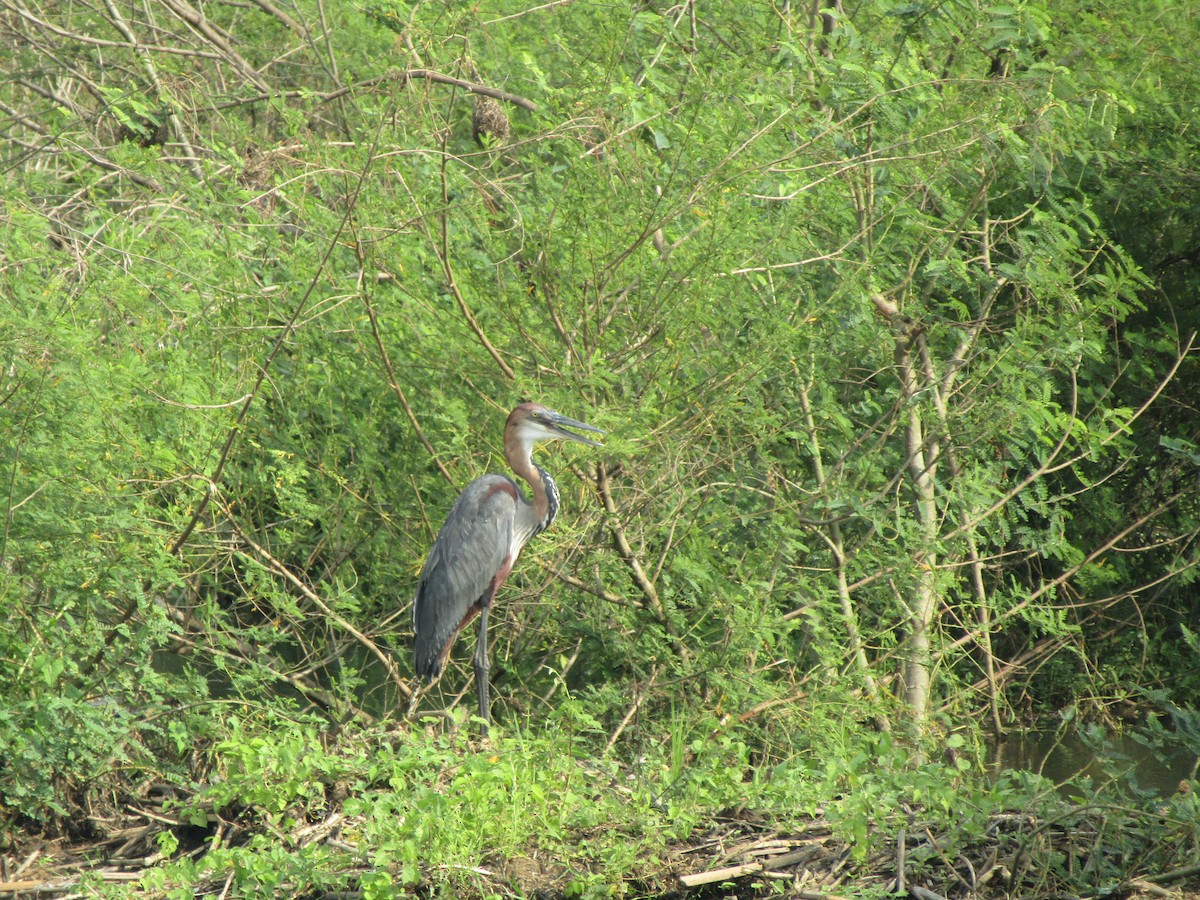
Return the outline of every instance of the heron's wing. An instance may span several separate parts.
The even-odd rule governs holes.
[[[513,521],[518,503],[519,492],[514,482],[504,476],[486,475],[475,480],[461,493],[439,533],[420,575],[413,609],[414,641],[417,675],[432,679],[440,673],[443,652],[475,606],[488,599],[494,579],[504,566],[511,550]]]

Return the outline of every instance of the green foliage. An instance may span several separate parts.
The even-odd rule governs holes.
[[[1161,3],[862,3],[823,20],[794,4],[642,6],[623,16],[592,2],[539,6],[494,0],[485,3],[206,8],[211,29],[178,30],[175,15],[153,1],[129,23],[114,6],[50,9],[0,64],[10,158],[0,216],[0,467],[5,502],[0,557],[0,816],[68,831],[91,797],[149,780],[200,786],[192,817],[249,815],[285,830],[321,815],[333,784],[347,783],[375,869],[356,889],[382,897],[443,873],[446,891],[487,891],[471,868],[490,853],[542,846],[574,861],[561,890],[597,896],[721,808],[831,809],[861,860],[917,805],[963,843],[1007,797],[978,787],[969,770],[937,764],[939,736],[968,734],[984,716],[1009,724],[1023,708],[1082,703],[1101,719],[1128,702],[1188,710],[1200,689],[1193,657],[1163,650],[1194,641],[1197,513],[1194,361],[1183,351],[1195,326],[1195,15]],[[604,450],[545,449],[564,501],[557,525],[527,548],[493,613],[497,737],[491,754],[421,718],[444,708],[471,677],[460,646],[441,684],[414,699],[406,617],[416,573],[458,489],[481,472],[503,469],[500,422],[525,397],[587,419],[612,433]],[[258,837],[176,860],[149,888],[171,892],[228,869],[245,893],[339,888],[337,855]],[[508,91],[509,137],[472,133],[477,85]],[[400,720],[388,750],[368,753],[329,729]],[[79,35],[139,33],[96,49]]]
[[[572,700],[536,736],[519,731],[494,733],[490,747],[473,749],[459,723],[449,732],[347,735],[335,752],[325,751],[321,737],[306,723],[230,721],[230,737],[213,746],[216,769],[210,787],[191,801],[184,817],[203,823],[207,811],[244,820],[263,818],[279,833],[306,822],[320,822],[328,812],[327,795],[337,784],[350,791],[342,811],[354,824],[353,840],[374,866],[361,888],[385,896],[390,889],[413,885],[430,876],[432,862],[448,873],[443,889],[478,889],[480,869],[502,865],[505,859],[542,853],[564,866],[564,889],[588,893],[600,880],[628,878],[649,855],[663,853],[667,841],[686,837],[689,826],[675,814],[680,803],[691,820],[704,806],[690,790],[669,806],[658,801],[663,788],[652,763],[645,767],[650,779],[635,777],[613,761],[590,759],[588,743],[557,725],[579,716],[578,705]],[[199,861],[182,857],[147,877],[147,887],[195,885],[214,872],[228,873],[238,892],[265,897],[283,885],[330,889],[339,885],[336,861],[315,848],[300,853],[264,836],[241,846],[213,846]],[[722,775],[730,760],[715,762],[711,756],[695,760],[696,775],[707,785],[704,801],[735,802],[741,767]]]

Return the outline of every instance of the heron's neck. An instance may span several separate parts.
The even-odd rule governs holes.
[[[559,507],[559,494],[553,478],[542,468],[532,461],[531,455],[532,445],[515,441],[506,449],[509,463],[513,471],[528,483],[531,489],[533,506],[538,524],[535,533],[539,532],[550,526],[557,514]]]
[[[539,478],[542,488],[540,492],[543,502],[540,506],[538,502],[539,493],[535,488],[535,508],[539,515],[540,523],[539,531],[549,528],[557,516],[559,508],[559,493],[556,484],[551,475],[535,463],[533,467]]]

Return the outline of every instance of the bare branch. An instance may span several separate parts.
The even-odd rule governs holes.
[[[128,41],[133,51],[138,58],[157,98],[167,98],[167,93],[163,86],[152,58],[148,52],[140,46],[137,38],[122,15],[114,0],[103,0],[113,24]],[[188,166],[193,176],[198,180],[203,179],[203,172],[199,165],[197,155],[179,118],[172,105],[168,103],[168,120],[176,139],[183,148]]]
[[[377,659],[398,691],[406,698],[412,698],[414,691],[401,676],[390,656],[383,652],[378,645],[325,603],[317,593],[268,551],[249,537],[239,526],[230,511],[225,509],[226,519],[233,528],[241,541],[251,548],[253,554],[239,551],[239,555],[263,565],[289,583],[311,602],[331,621],[350,635]]]

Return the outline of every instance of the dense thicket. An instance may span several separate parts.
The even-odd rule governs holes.
[[[466,647],[439,687],[422,694],[411,677],[408,614],[416,572],[457,490],[480,472],[501,469],[500,429],[508,408],[529,397],[609,430],[604,451],[543,450],[564,497],[559,522],[529,547],[493,615],[496,716],[536,728],[569,698],[567,726],[593,751],[640,759],[674,735],[676,758],[713,752],[756,767],[824,756],[847,732],[894,731],[919,748],[983,721],[1002,731],[1030,714],[1077,703],[1101,718],[1146,709],[1151,691],[1185,709],[1200,693],[1197,617],[1197,304],[1197,14],[1170,3],[925,2],[660,4],[526,3],[64,3],[6,0],[0,7],[5,188],[0,203],[0,471],[5,515],[0,543],[0,810],[46,823],[132,772],[185,779],[240,720],[306,707],[327,723],[409,721],[470,689]]]

